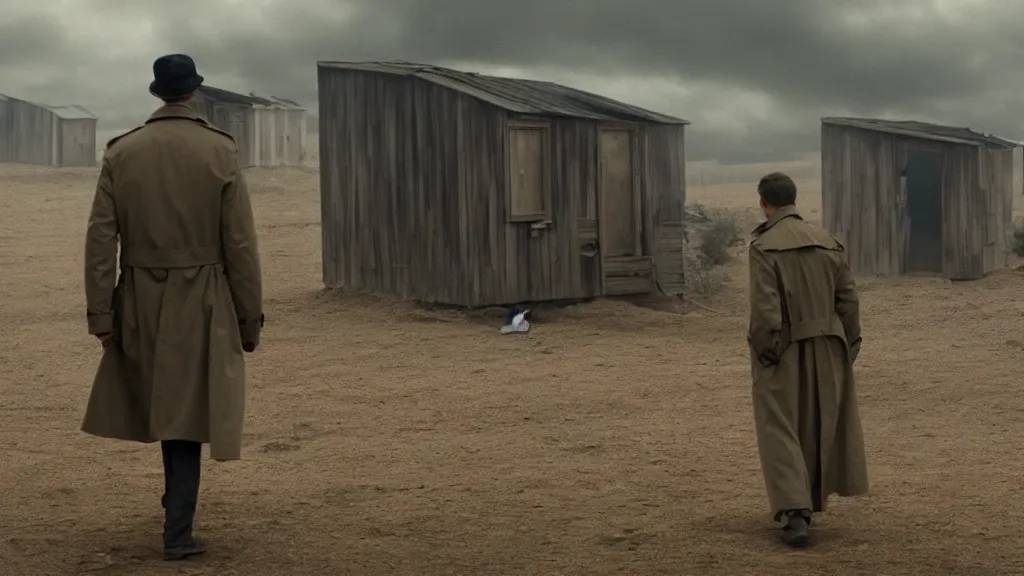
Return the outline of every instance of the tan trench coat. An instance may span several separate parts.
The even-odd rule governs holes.
[[[104,348],[81,430],[96,436],[142,442],[178,439],[209,443],[211,457],[220,461],[240,458],[245,399],[245,370],[242,342],[257,344],[263,317],[261,275],[254,219],[236,145],[231,136],[212,127],[186,105],[167,105],[157,110],[144,125],[108,143],[88,223],[85,250],[85,285],[89,334],[115,333],[113,344]]]
[[[754,412],[760,457],[770,505],[776,520],[787,510],[825,511],[829,494],[849,496],[867,493],[869,482],[852,366],[861,346],[858,298],[854,280],[845,258],[843,246],[825,231],[803,221],[794,206],[780,209],[754,231],[750,249],[750,325],[748,338],[751,354]]]

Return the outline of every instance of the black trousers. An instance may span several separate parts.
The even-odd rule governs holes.
[[[185,545],[192,542],[192,531],[199,490],[202,448],[200,443],[182,440],[161,441],[161,446],[164,466],[165,490],[162,502],[165,512],[165,518],[163,539],[165,547]]]

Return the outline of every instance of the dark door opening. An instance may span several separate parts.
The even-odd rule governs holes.
[[[909,252],[907,266],[907,272],[943,273],[942,250],[943,244],[942,207],[942,155],[938,152],[908,150],[907,163],[904,173],[907,190],[907,206],[910,222]]]

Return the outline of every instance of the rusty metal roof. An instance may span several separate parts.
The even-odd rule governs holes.
[[[995,147],[1008,149],[1018,147],[1019,143],[994,136],[973,131],[968,128],[953,127],[917,121],[902,121],[866,118],[854,118],[826,117],[821,120],[822,124],[852,127],[868,130],[930,140],[975,146]]]
[[[318,67],[413,76],[472,96],[509,111],[524,114],[571,117],[596,120],[640,122],[663,124],[686,125],[688,121],[647,110],[592,93],[551,82],[500,77],[454,70],[437,66],[404,62],[346,62],[320,61]]]

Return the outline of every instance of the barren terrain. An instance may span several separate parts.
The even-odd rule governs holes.
[[[653,575],[1024,575],[1024,459],[1019,455],[1024,416],[1024,272],[1013,268],[969,284],[922,278],[862,279],[864,346],[857,370],[873,491],[868,497],[838,500],[815,524],[817,543],[804,552],[784,550],[768,514],[753,432],[746,347],[745,252],[738,246],[725,290],[699,306],[599,301],[559,310],[541,310],[533,332],[500,337],[497,317],[436,310],[386,299],[323,292],[320,281],[318,175],[310,168],[250,172],[264,259],[268,323],[263,346],[251,359],[244,460],[226,465],[206,460],[197,529],[212,547],[206,556],[181,564],[162,563],[160,553],[162,469],[158,447],[90,438],[77,430],[101,349],[86,332],[81,268],[83,235],[96,171],[0,165],[0,575],[212,575]],[[756,181],[690,189],[690,201],[735,209],[752,223]],[[821,213],[816,180],[801,180],[800,206],[815,220]]]

